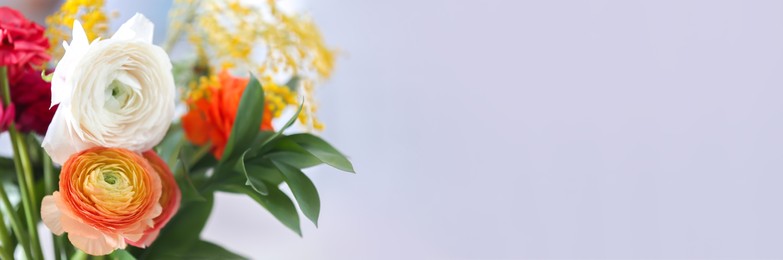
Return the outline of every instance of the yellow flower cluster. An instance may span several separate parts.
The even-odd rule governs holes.
[[[297,94],[291,90],[288,86],[275,84],[270,77],[263,77],[265,78],[259,79],[263,87],[265,94],[265,103],[274,117],[276,118],[280,116],[285,108],[292,104],[297,104]],[[185,98],[191,101],[196,101],[205,98],[209,98],[210,89],[221,88],[220,84],[216,75],[201,76],[198,81],[191,82],[189,86],[188,94]],[[302,122],[306,122],[301,115],[300,113],[300,119]],[[322,129],[322,125],[321,127],[315,129]]]
[[[298,103],[296,93],[291,91],[291,90],[288,86],[282,85],[282,86],[275,83],[269,77],[265,77],[261,82],[264,89],[266,105],[268,106],[274,118],[279,117],[284,109],[289,105]]]
[[[323,130],[323,124],[315,118],[316,106],[313,96],[315,82],[328,78],[333,70],[335,59],[335,52],[327,47],[320,33],[312,20],[305,16],[288,14],[279,10],[275,1],[269,0],[264,3],[247,4],[240,0],[176,0],[172,15],[172,31],[182,30],[188,33],[188,37],[201,61],[208,60],[209,71],[213,72],[232,68],[241,71],[253,71],[259,74],[266,92],[267,101],[273,108],[274,114],[276,118],[284,108],[298,106],[297,94],[302,94],[306,103],[299,121],[305,125],[316,130]],[[286,86],[272,79],[290,79],[297,78],[298,86]],[[194,91],[193,95],[201,95]]]
[[[53,58],[52,62],[56,63],[62,56],[64,52],[61,42],[70,40],[71,32],[75,20],[79,20],[84,28],[89,41],[91,41],[100,36],[105,36],[109,28],[109,18],[106,14],[103,9],[105,2],[104,0],[66,0],[57,12],[46,18],[47,30],[47,35],[49,38],[51,47],[50,52]]]
[[[199,100],[204,98],[208,98],[209,94],[209,88],[215,88],[219,87],[218,81],[216,75],[211,75],[209,76],[201,76],[198,81],[190,82],[187,99],[194,100],[192,101]]]

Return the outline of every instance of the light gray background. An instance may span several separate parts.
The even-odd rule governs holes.
[[[314,16],[329,43],[345,51],[332,80],[321,89],[322,117],[328,128],[323,135],[352,158],[359,174],[351,176],[329,168],[316,168],[310,172],[320,192],[323,206],[319,229],[305,222],[303,239],[296,236],[248,198],[221,194],[204,236],[256,259],[607,258],[783,258],[783,174],[783,1],[412,1],[311,0],[294,2]],[[155,11],[158,6],[110,2],[124,13]],[[156,16],[161,25],[165,16]]]

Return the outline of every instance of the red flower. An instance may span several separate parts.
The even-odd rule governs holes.
[[[0,102],[0,133],[5,132],[8,128],[12,121],[14,117],[15,112],[14,105],[12,104],[4,108],[4,106],[2,102]]]
[[[10,81],[12,82],[18,79],[18,73],[34,67],[42,65],[50,59],[50,56],[46,53],[50,45],[48,40],[45,36],[43,27],[33,22],[28,20],[19,12],[13,9],[6,7],[0,7],[0,66],[7,66],[9,70]]]
[[[35,132],[44,136],[56,110],[56,106],[50,109],[51,99],[51,95],[50,84],[42,79],[40,71],[29,70],[25,70],[18,76],[18,80],[10,84],[10,89],[12,102],[16,107],[16,112],[15,120],[17,128],[22,132]]]

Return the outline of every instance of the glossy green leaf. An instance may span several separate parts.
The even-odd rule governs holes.
[[[176,214],[162,230],[159,236],[151,246],[142,251],[141,255],[136,256],[140,259],[169,259],[173,256],[184,256],[191,249],[193,244],[197,242],[213,208],[214,200],[212,193],[204,194],[205,198],[205,202],[191,202],[183,205]]]
[[[300,236],[302,235],[300,225],[299,215],[294,204],[288,196],[277,188],[277,186],[269,185],[269,194],[266,196],[262,196],[255,192],[250,187],[239,185],[228,185],[221,188],[221,190],[230,192],[246,194],[269,211],[271,214],[287,227],[296,233]]]
[[[256,78],[251,75],[248,83],[244,91],[239,104],[236,117],[242,120],[235,120],[223,154],[223,159],[228,160],[249,148],[256,136],[259,132],[263,116],[264,106],[264,94],[262,86]]]
[[[304,149],[308,151],[323,162],[338,169],[348,172],[354,173],[353,167],[350,161],[341,153],[324,140],[312,134],[302,133],[304,134],[296,134],[288,136],[287,139],[294,141]]]
[[[245,166],[245,157],[250,150],[248,149],[240,156],[238,160],[236,165],[235,170],[239,171],[243,173],[246,179],[245,185],[249,186],[255,191],[262,195],[267,195],[269,191],[265,184],[260,180],[251,175],[249,175]]]
[[[305,216],[313,222],[316,226],[320,211],[320,201],[318,193],[312,181],[299,169],[284,163],[272,161],[272,164],[281,172],[286,183],[287,183],[298,203],[300,208]]]
[[[248,258],[232,252],[216,244],[207,241],[199,240],[190,249],[185,256],[181,257],[181,259],[214,259],[229,260],[250,259]]]

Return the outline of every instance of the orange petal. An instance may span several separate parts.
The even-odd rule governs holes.
[[[143,248],[150,245],[155,239],[160,231],[176,213],[180,205],[181,199],[181,192],[177,183],[167,164],[152,150],[142,153],[144,158],[148,160],[162,180],[162,195],[160,199],[160,203],[163,208],[161,214],[154,219],[154,226],[146,230],[143,236],[138,238],[129,238],[125,241],[132,245]]]
[[[200,112],[198,111],[190,111],[182,117],[182,127],[188,140],[195,144],[200,145],[206,143],[208,140],[208,136],[207,132],[209,127],[207,123],[204,120]]]

